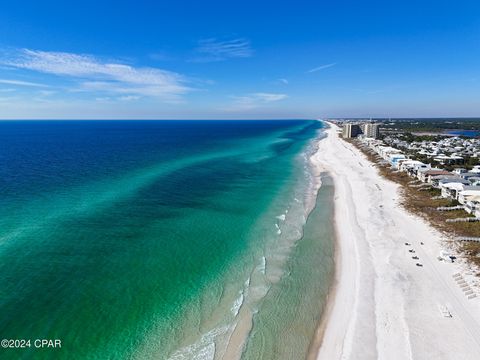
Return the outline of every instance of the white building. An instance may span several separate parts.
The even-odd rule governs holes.
[[[469,186],[469,182],[465,182],[465,180],[461,179],[448,179],[440,181],[439,186],[441,190],[441,196],[445,198],[449,198],[459,200],[460,193],[466,190],[470,190],[471,186]]]

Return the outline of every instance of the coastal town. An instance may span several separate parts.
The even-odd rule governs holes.
[[[382,124],[367,119],[366,121],[342,121],[337,123],[341,128],[341,135],[344,140],[351,142],[361,150],[372,160],[385,170],[385,175],[397,181],[400,176],[409,181],[402,183],[410,190],[405,196],[422,194],[424,199],[432,200],[430,208],[425,207],[421,210],[427,209],[429,214],[441,213],[452,215],[441,219],[433,216],[443,231],[450,233],[452,239],[464,242],[475,242],[469,247],[471,260],[478,265],[480,257],[480,139],[476,137],[460,136],[448,133],[414,133],[406,131],[393,131],[389,129],[382,129]],[[454,255],[441,256],[453,262]]]

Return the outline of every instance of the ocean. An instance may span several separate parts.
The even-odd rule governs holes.
[[[333,274],[333,187],[327,175],[317,173],[308,159],[316,150],[316,140],[322,136],[322,122],[308,120],[276,121],[1,121],[0,129],[0,338],[32,340],[30,347],[0,349],[1,359],[301,359],[307,356],[322,313]],[[38,339],[60,339],[62,348],[36,348],[33,342]]]

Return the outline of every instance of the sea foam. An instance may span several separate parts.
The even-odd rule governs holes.
[[[216,347],[215,344],[215,338],[220,335],[225,334],[229,330],[229,326],[223,326],[221,327],[215,328],[204,334],[202,336],[197,342],[190,345],[184,347],[176,351],[168,360],[214,360]]]
[[[237,316],[239,312],[242,305],[243,305],[244,297],[243,291],[242,289],[239,293],[239,297],[236,298],[231,308],[231,310],[235,317]]]

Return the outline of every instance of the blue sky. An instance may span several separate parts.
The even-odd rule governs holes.
[[[304,118],[360,116],[480,116],[480,1],[409,0],[397,1],[259,1],[96,1],[84,0],[75,5],[70,1],[5,1],[0,4],[0,118],[63,118],[67,119],[138,118],[213,118]]]

